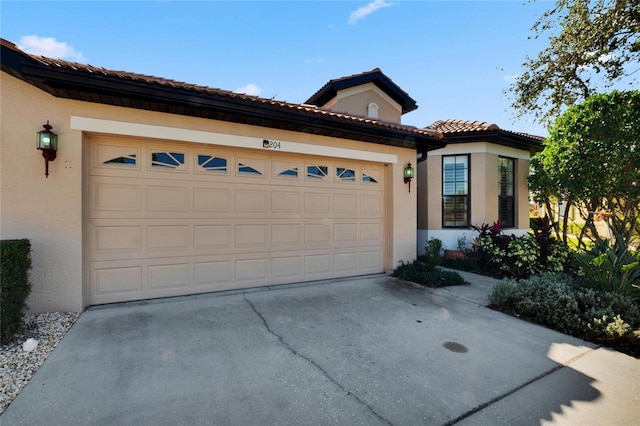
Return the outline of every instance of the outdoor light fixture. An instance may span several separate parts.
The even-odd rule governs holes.
[[[404,183],[408,183],[409,185],[409,192],[411,192],[411,179],[413,179],[413,167],[411,167],[411,163],[409,163],[404,169]]]
[[[57,151],[57,135],[51,131],[52,127],[47,119],[47,123],[43,125],[45,130],[38,132],[37,143],[37,149],[42,151],[42,155],[45,159],[45,175],[48,179],[49,171],[49,161],[55,160]]]

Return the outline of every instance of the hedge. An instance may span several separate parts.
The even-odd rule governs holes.
[[[24,315],[27,307],[26,302],[31,290],[28,273],[31,266],[31,245],[28,239],[0,241],[0,321],[1,325],[0,342],[3,345],[12,341],[24,328]]]

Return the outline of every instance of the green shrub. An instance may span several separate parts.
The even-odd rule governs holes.
[[[640,356],[640,310],[637,303],[627,296],[610,292],[605,292],[590,288],[582,288],[572,279],[567,276],[542,275],[519,281],[506,279],[497,284],[489,295],[489,300],[493,308],[586,340],[611,346],[635,356]]]
[[[24,327],[23,319],[26,308],[26,301],[32,288],[28,276],[28,272],[31,267],[31,250],[30,241],[26,239],[20,240],[6,240],[0,241],[0,319],[1,325],[0,344],[4,344],[13,340],[16,334],[21,332]]]
[[[448,258],[444,257],[446,258],[441,259],[441,266],[453,269],[465,271],[479,273],[483,271],[480,265],[472,259],[468,257],[462,258]]]
[[[392,276],[429,287],[441,287],[467,284],[465,280],[457,273],[452,271],[445,271],[438,269],[433,266],[419,260],[408,263],[400,262],[399,267],[394,270]]]
[[[424,262],[429,265],[434,267],[440,264],[441,260],[441,253],[443,245],[441,240],[436,238],[432,238],[427,241],[425,248],[425,254],[421,256],[417,259]]]
[[[632,254],[626,246],[611,244],[609,240],[599,242],[588,252],[576,254],[576,259],[579,266],[580,275],[584,277],[585,284],[602,290],[626,295],[635,299],[640,299],[640,256],[636,253]]]
[[[490,226],[486,224],[472,227],[480,233],[474,240],[473,250],[470,254],[470,258],[476,262],[485,272],[495,276],[522,279],[532,275],[550,272],[562,272],[566,270],[571,261],[571,252],[563,243],[551,237],[553,226],[547,218],[538,218],[532,222],[534,227],[532,234],[518,237],[514,235],[504,235],[500,223],[496,222]]]

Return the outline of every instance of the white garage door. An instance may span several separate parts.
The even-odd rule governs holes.
[[[88,247],[91,304],[107,303],[365,274],[383,272],[384,222],[384,165],[332,158],[291,155],[271,151],[242,150],[206,145],[169,143],[158,141],[91,136],[89,140],[88,173]]]

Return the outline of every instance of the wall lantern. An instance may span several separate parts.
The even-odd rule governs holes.
[[[48,179],[49,171],[49,161],[55,160],[57,151],[57,135],[51,131],[52,127],[48,122],[42,126],[46,129],[37,133],[37,149],[42,151],[42,155],[45,159],[45,175]]]
[[[410,189],[411,181],[414,176],[414,170],[412,167],[410,161],[404,169],[404,182],[408,184],[409,186],[409,192],[410,194]]]

